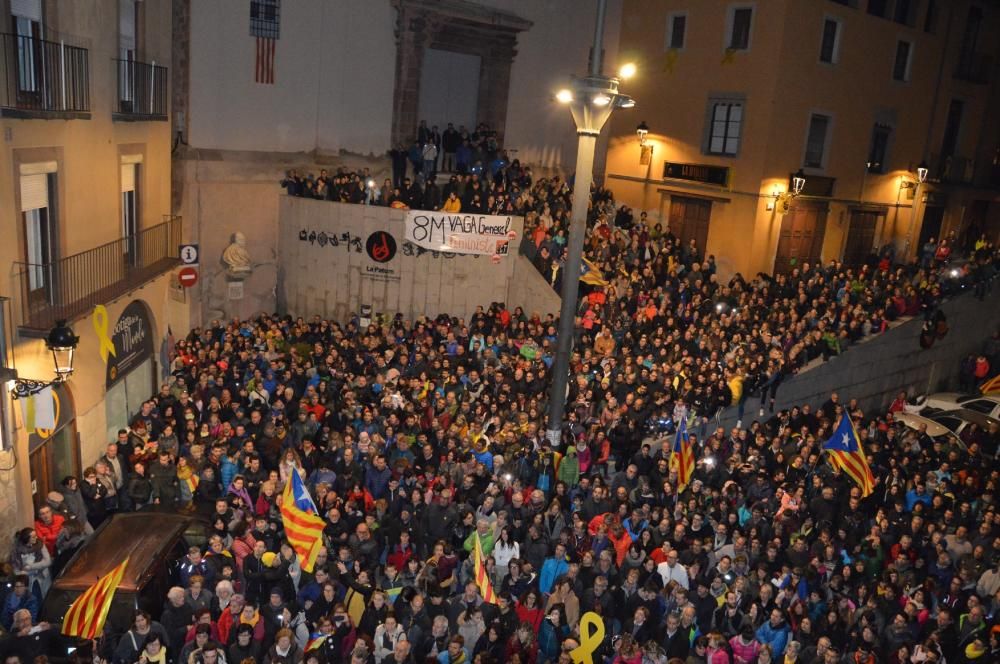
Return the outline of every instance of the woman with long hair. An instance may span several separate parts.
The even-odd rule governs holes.
[[[536,664],[539,655],[538,644],[535,636],[537,628],[528,622],[522,622],[517,628],[512,636],[508,639],[505,650],[505,659],[510,662],[518,661],[524,664]]]
[[[537,590],[532,588],[527,591],[518,600],[515,605],[515,612],[522,623],[526,623],[530,625],[533,631],[537,632],[540,627],[544,614],[540,601],[540,596]]]
[[[16,534],[10,557],[11,564],[15,573],[27,576],[30,590],[41,603],[51,584],[51,574],[50,570],[53,561],[44,543],[38,536],[34,528],[23,528]]]

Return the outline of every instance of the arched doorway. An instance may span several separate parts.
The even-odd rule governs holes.
[[[56,424],[53,429],[33,429],[28,432],[29,463],[30,469],[32,500],[36,509],[44,502],[49,492],[57,490],[65,476],[81,477],[80,447],[76,423],[74,401],[68,386],[64,383],[53,386],[52,394]]]

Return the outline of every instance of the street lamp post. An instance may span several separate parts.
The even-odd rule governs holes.
[[[575,333],[575,321],[583,252],[597,138],[615,108],[634,108],[635,102],[628,96],[618,92],[619,78],[602,76],[601,71],[601,57],[606,0],[598,0],[594,40],[588,76],[574,78],[570,87],[559,91],[555,98],[569,107],[577,129],[578,149],[566,261],[563,268],[562,299],[548,416],[547,438],[554,447],[560,445],[569,376],[569,365]],[[635,66],[627,63],[620,73],[625,77],[635,74]]]
[[[904,258],[909,256],[912,248],[915,256],[919,256],[920,247],[915,247],[913,237],[918,218],[918,209],[921,199],[922,189],[929,173],[929,169],[925,161],[921,161],[916,168],[917,179],[914,185],[914,200],[910,212],[910,222],[906,242],[905,253]]]

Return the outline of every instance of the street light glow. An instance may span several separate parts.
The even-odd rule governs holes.
[[[632,62],[629,62],[622,65],[619,70],[619,77],[624,80],[627,80],[634,76],[637,72],[637,68],[636,64]]]
[[[572,92],[568,89],[565,88],[558,91],[555,96],[556,100],[562,103],[569,103],[573,101],[573,96]]]
[[[605,94],[599,94],[594,96],[592,100],[594,105],[602,107],[607,105],[611,102],[611,98]]]

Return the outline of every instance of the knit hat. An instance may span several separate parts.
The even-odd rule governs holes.
[[[986,651],[986,647],[979,639],[969,644],[965,649],[965,656],[969,659],[977,659],[983,656]]]

